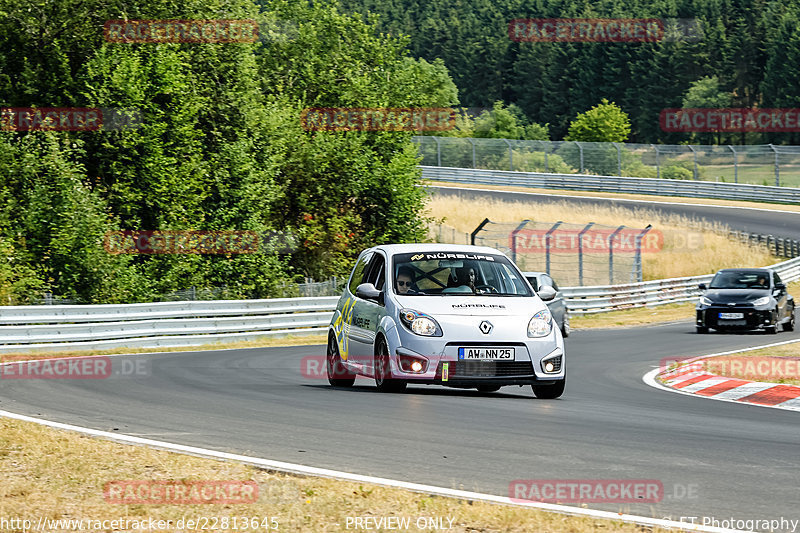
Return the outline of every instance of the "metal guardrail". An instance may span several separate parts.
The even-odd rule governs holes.
[[[649,281],[638,283],[618,285],[572,287],[564,287],[560,289],[564,296],[570,313],[574,315],[590,314],[638,307],[653,306],[690,301],[702,294],[697,284],[710,282],[712,275],[687,277]],[[795,258],[772,266],[787,284],[800,279],[800,258]]]
[[[50,351],[82,349],[189,346],[258,339],[267,336],[304,335],[325,333],[339,296],[326,297],[255,300],[194,301],[109,305],[0,306],[0,353],[32,351]]]
[[[442,181],[476,185],[507,185],[534,188],[608,192],[636,194],[755,201],[775,203],[800,203],[800,189],[787,187],[700,181],[589,175],[581,174],[552,174],[542,173],[425,166],[421,166],[423,179],[434,181]]]
[[[112,305],[0,306],[0,353],[115,348],[192,346],[255,339],[271,336],[320,334],[326,331],[338,298],[332,297],[259,300],[197,301]],[[697,284],[711,281],[710,275],[619,285],[575,287],[562,288],[570,312],[575,315],[596,313],[636,307],[653,306],[692,300],[700,294]],[[800,279],[800,258],[795,258],[772,266],[787,283]]]

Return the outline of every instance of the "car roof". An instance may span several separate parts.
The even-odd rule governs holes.
[[[770,268],[760,268],[756,267],[754,268],[732,268],[722,269],[717,272],[719,273],[726,272],[759,273],[770,273],[774,270]]]
[[[433,251],[454,252],[477,253],[505,255],[497,249],[486,246],[479,246],[455,244],[435,243],[409,243],[407,244],[388,244],[380,245],[370,248],[370,250],[382,250],[389,256],[397,254],[419,252],[429,252]]]

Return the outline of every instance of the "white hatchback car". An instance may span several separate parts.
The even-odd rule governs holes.
[[[566,364],[563,338],[548,309],[515,265],[500,251],[488,247],[436,244],[378,245],[363,251],[358,258],[329,326],[327,364],[329,383],[334,386],[352,386],[357,375],[373,377],[380,391],[401,391],[408,383],[435,384],[493,392],[506,385],[530,385],[538,398],[557,398],[563,394],[566,378]]]

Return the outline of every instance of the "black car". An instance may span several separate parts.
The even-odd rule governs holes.
[[[744,329],[748,330],[761,329],[768,333],[777,333],[779,324],[786,331],[793,331],[795,322],[794,311],[795,306],[793,298],[787,291],[785,285],[774,270],[766,268],[721,269],[714,277],[708,287],[702,283],[698,287],[706,292],[700,297],[696,307],[696,328],[698,333],[707,333],[709,329],[722,330]]]
[[[563,295],[554,279],[545,272],[523,272],[523,274],[540,297],[545,303],[550,311],[553,318],[559,326],[563,337],[568,337],[570,332],[570,315]],[[550,295],[546,292],[539,293],[544,286],[549,286],[554,289],[555,295],[551,298],[547,297]]]

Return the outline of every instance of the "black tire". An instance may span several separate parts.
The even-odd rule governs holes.
[[[552,385],[531,385],[534,395],[540,399],[554,399],[558,398],[564,393],[566,378]]]
[[[569,337],[570,331],[570,329],[569,314],[565,312],[562,325],[561,326],[562,337],[566,338]]]
[[[374,359],[374,371],[376,386],[379,391],[384,392],[402,392],[406,387],[407,383],[402,380],[390,378],[390,358],[388,348],[384,339],[380,339],[376,347]]]
[[[709,330],[708,327],[701,326],[697,326],[696,328],[696,332],[699,334],[704,334],[708,333]]]
[[[789,320],[783,324],[783,331],[788,331],[786,332],[794,331],[795,327],[795,311],[793,307],[790,311]]]
[[[342,365],[339,353],[338,345],[333,335],[329,335],[326,359],[327,361],[327,370],[329,385],[336,387],[352,387],[356,376],[350,372]]]
[[[500,385],[491,385],[487,384],[485,385],[481,385],[477,387],[478,392],[489,393],[498,391],[501,387]]]

